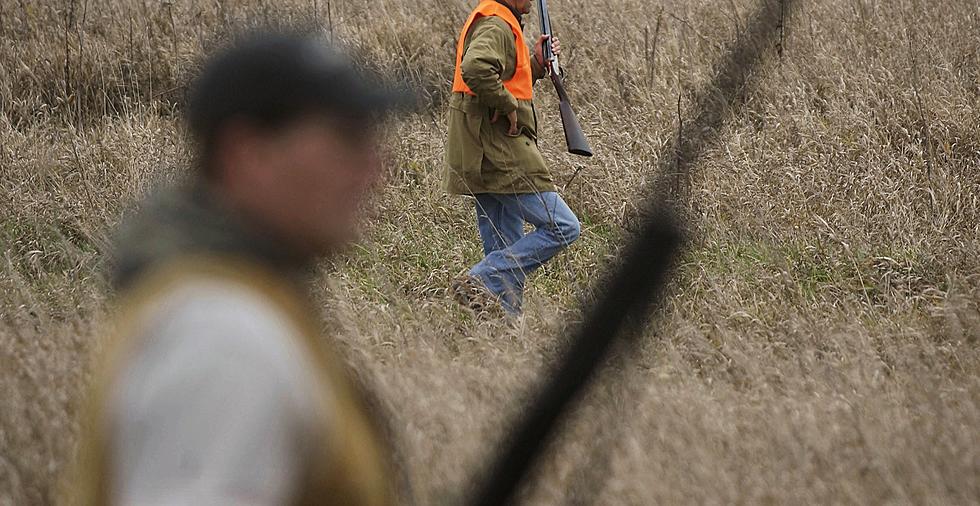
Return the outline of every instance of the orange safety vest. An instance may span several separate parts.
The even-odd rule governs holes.
[[[453,92],[460,92],[475,96],[471,89],[467,86],[462,77],[461,64],[463,56],[465,39],[473,23],[480,18],[490,16],[498,16],[507,22],[515,36],[516,58],[516,67],[513,77],[503,83],[505,88],[518,100],[531,100],[533,81],[529,52],[526,45],[521,25],[511,10],[494,0],[482,0],[468,18],[461,31],[457,45],[455,74],[453,84]]]

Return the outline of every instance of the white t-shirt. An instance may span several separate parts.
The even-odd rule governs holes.
[[[147,506],[196,504],[219,505],[231,504],[266,505],[290,503],[303,473],[306,456],[321,424],[316,417],[317,387],[312,366],[299,345],[299,331],[281,311],[258,294],[242,286],[215,280],[202,280],[182,284],[159,299],[160,303],[141,315],[141,346],[119,375],[110,393],[110,460],[112,467],[112,497],[114,504]]]

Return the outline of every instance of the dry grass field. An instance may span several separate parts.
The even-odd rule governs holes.
[[[788,14],[780,57],[772,44],[744,88],[744,102],[726,104],[728,119],[696,164],[685,189],[657,189],[681,202],[690,239],[656,320],[638,347],[616,350],[629,358],[607,368],[570,417],[522,498],[527,504],[977,504],[980,499],[980,10],[975,0],[806,0]],[[328,32],[378,70],[421,89],[425,110],[393,122],[388,139],[387,181],[358,246],[324,266],[315,290],[329,334],[340,341],[354,369],[376,387],[390,418],[402,466],[417,504],[445,503],[465,488],[548,365],[552,364],[592,285],[623,244],[643,195],[660,175],[658,158],[730,45],[742,37],[760,0],[551,0],[553,23],[566,49],[569,88],[597,156],[590,161],[565,154],[553,91],[538,87],[543,149],[567,200],[583,221],[583,239],[532,278],[526,316],[515,326],[475,321],[453,306],[446,289],[451,276],[480,256],[471,204],[439,191],[447,97],[456,32],[472,0],[163,0],[0,0],[0,506],[48,504],[77,444],[76,414],[89,376],[88,356],[99,349],[112,296],[102,276],[112,228],[156,184],[185,178],[190,162],[179,119],[184,86],[205,53],[237,30],[255,26],[300,25]]]

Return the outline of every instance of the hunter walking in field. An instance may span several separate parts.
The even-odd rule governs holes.
[[[526,277],[577,239],[580,233],[580,222],[557,192],[550,173],[537,145],[537,121],[532,98],[532,83],[546,75],[548,65],[543,56],[543,44],[550,43],[555,55],[560,53],[559,41],[540,36],[532,51],[524,40],[522,19],[530,10],[531,0],[482,0],[464,24],[458,40],[446,153],[447,157],[446,188],[450,193],[474,197],[479,231],[485,257],[453,282],[453,293],[457,302],[478,312],[490,311],[497,303],[511,315],[520,314]],[[525,223],[532,225],[535,230],[525,235]]]
[[[68,492],[68,503],[91,505],[274,505],[289,504],[386,505],[395,501],[385,444],[363,394],[322,337],[302,282],[319,256],[337,251],[353,238],[359,207],[380,175],[375,129],[384,111],[403,99],[355,72],[347,60],[312,38],[286,35],[251,37],[210,62],[193,87],[187,116],[198,150],[199,167],[188,185],[154,197],[121,233],[114,274],[120,304],[114,338],[107,343],[105,365],[97,371],[89,424],[82,433],[78,472]]]

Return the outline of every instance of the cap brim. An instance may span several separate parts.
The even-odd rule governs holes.
[[[343,107],[347,112],[357,115],[365,114],[377,117],[384,117],[394,114],[408,113],[417,111],[419,107],[419,96],[409,88],[402,86],[392,86],[378,82],[362,85],[359,90],[353,91],[346,101],[347,107]]]

